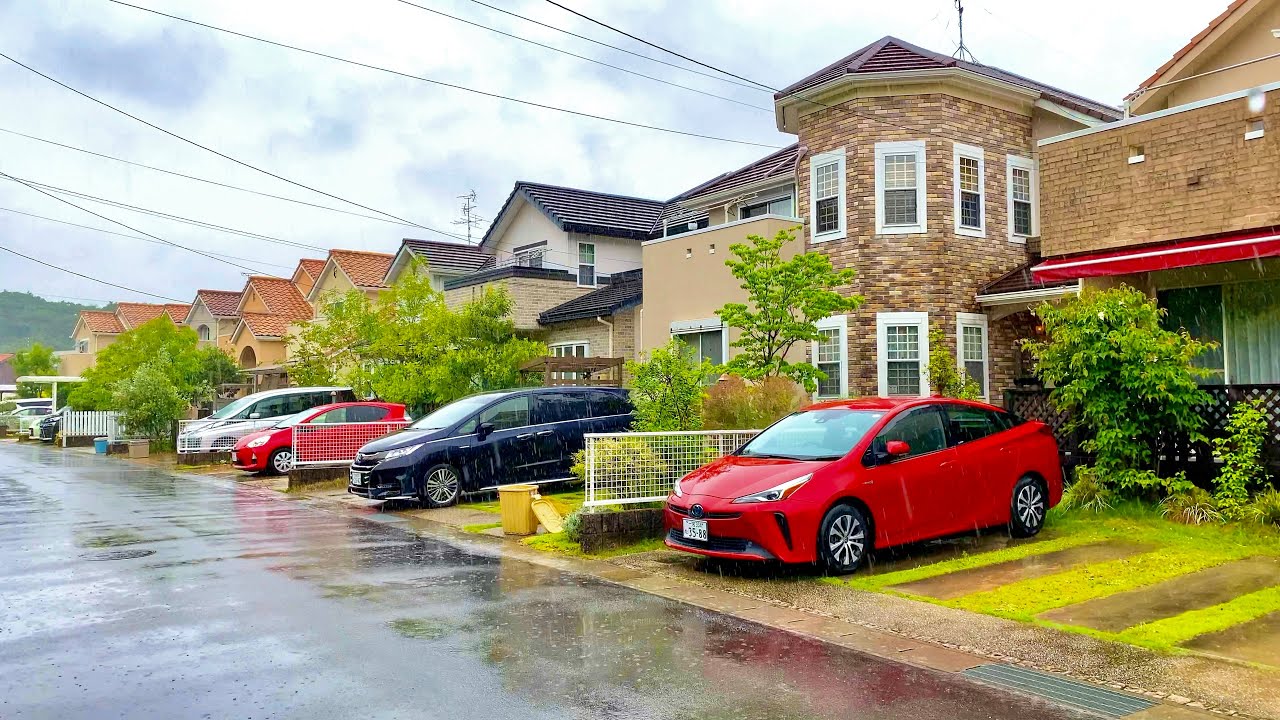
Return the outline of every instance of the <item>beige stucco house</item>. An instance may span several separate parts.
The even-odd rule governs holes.
[[[376,299],[379,293],[386,288],[386,278],[395,256],[387,253],[331,249],[313,284],[305,293],[306,301],[316,308],[325,298],[343,295],[353,289],[359,289],[371,299]]]
[[[214,346],[231,353],[231,338],[239,322],[238,309],[241,297],[241,291],[228,291],[199,289],[186,316],[182,322],[196,331],[201,346]]]
[[[285,338],[296,324],[313,319],[313,311],[297,286],[288,279],[266,276],[249,276],[236,309],[240,319],[231,337],[231,354],[241,368],[245,369],[253,380],[254,390],[284,386],[287,382],[287,371],[284,365],[289,356]]]
[[[60,375],[78,375],[95,364],[97,354],[115,341],[120,334],[160,317],[168,317],[175,325],[182,324],[190,310],[190,305],[178,303],[160,304],[122,302],[116,304],[115,310],[86,310],[79,313],[71,336],[76,344],[72,351],[58,353]]]

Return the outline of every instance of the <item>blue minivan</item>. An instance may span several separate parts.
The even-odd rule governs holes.
[[[348,492],[373,500],[418,499],[427,507],[443,507],[455,504],[462,495],[514,483],[546,484],[571,479],[569,470],[573,454],[584,447],[584,433],[622,432],[631,425],[633,409],[626,390],[609,387],[547,387],[485,393],[463,398],[430,413],[403,431],[375,440],[360,449],[351,468]]]

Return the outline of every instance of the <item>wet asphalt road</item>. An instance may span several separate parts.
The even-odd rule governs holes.
[[[312,508],[277,495],[220,481],[172,475],[122,461],[5,442],[0,443],[0,718],[486,718],[765,718],[1056,719],[1078,716],[1066,710],[964,680],[831,647],[611,585],[501,557],[479,555],[387,525]]]

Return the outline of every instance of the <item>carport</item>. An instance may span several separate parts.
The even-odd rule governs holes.
[[[85,378],[78,376],[23,376],[16,378],[16,384],[29,383],[40,385],[52,385],[52,407],[57,410],[58,404],[58,388],[59,384],[77,383],[84,382]]]

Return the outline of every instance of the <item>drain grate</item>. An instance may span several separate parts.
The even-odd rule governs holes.
[[[964,671],[964,675],[984,682],[1020,692],[1038,696],[1056,703],[1109,718],[1120,718],[1152,707],[1155,703],[1140,697],[1068,679],[1048,673],[1009,665],[990,664],[980,666]]]
[[[105,561],[131,559],[144,557],[155,554],[156,550],[137,548],[139,549],[124,549],[82,554],[82,559],[90,561]]]

